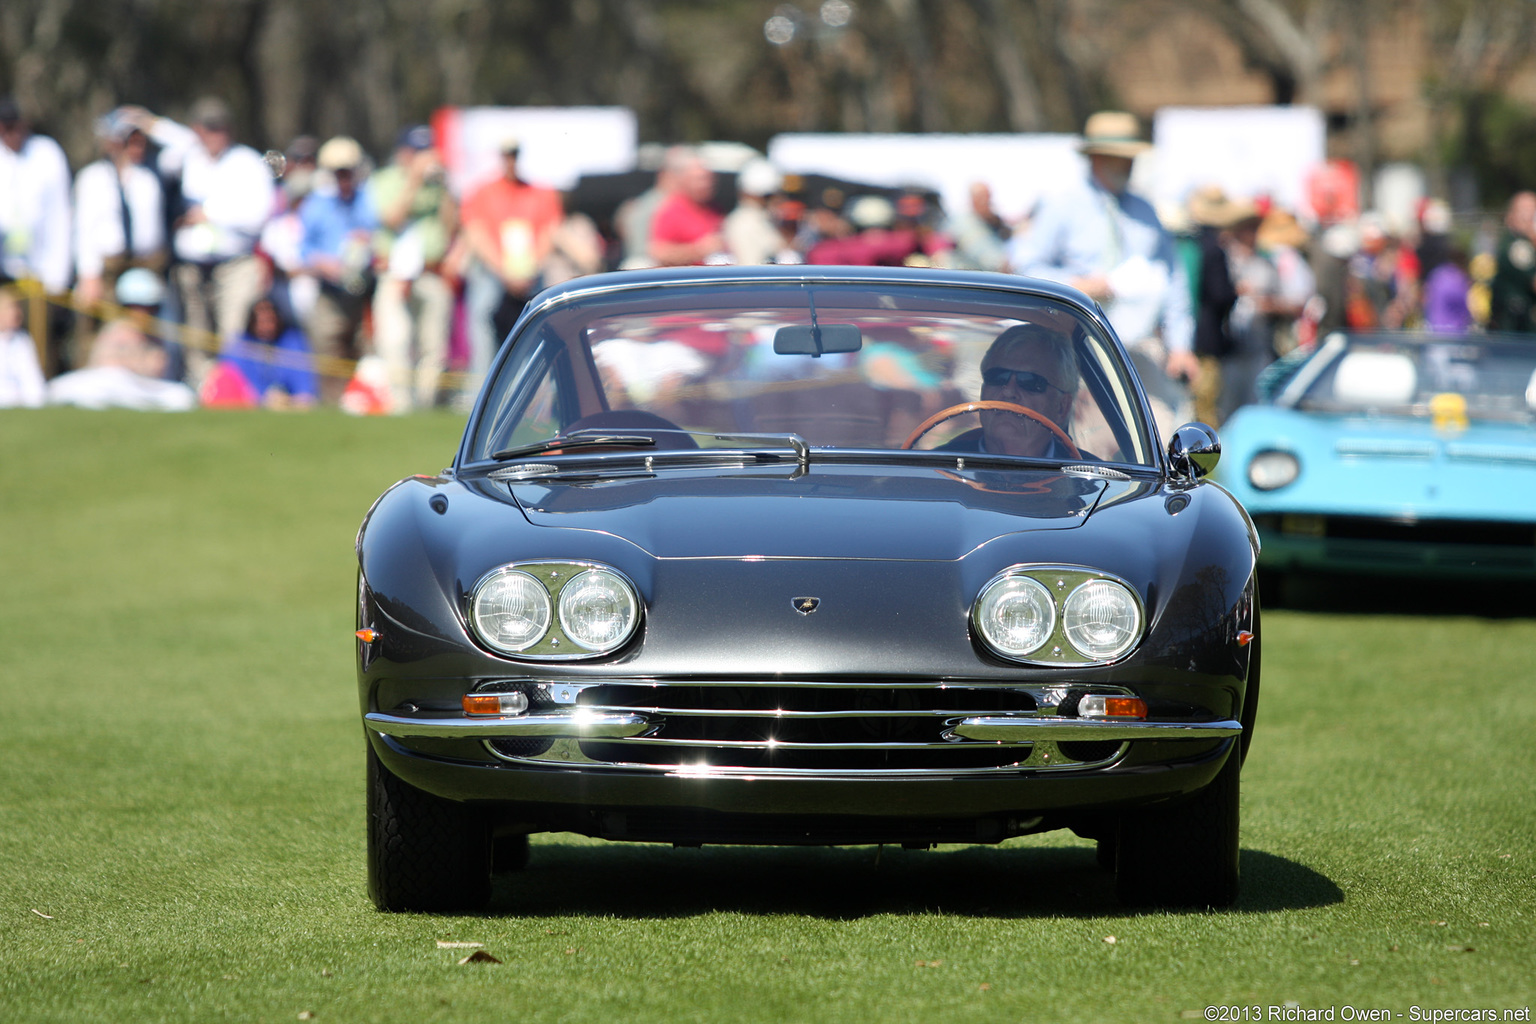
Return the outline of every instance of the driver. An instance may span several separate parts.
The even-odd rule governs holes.
[[[1009,327],[995,338],[980,364],[982,380],[980,399],[1005,402],[1038,412],[1066,431],[1071,423],[1071,415],[1080,377],[1070,340],[1062,334],[1034,324],[1024,323]],[[973,451],[1031,457],[1071,458],[1071,453],[1055,434],[1034,419],[1009,411],[987,410],[980,412],[981,429],[970,431],[939,447],[945,450]]]

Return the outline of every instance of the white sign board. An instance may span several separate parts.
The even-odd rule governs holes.
[[[769,143],[768,158],[785,173],[817,173],[883,187],[920,187],[937,191],[946,213],[955,214],[968,209],[971,184],[984,181],[992,190],[994,208],[1005,220],[1015,221],[1028,214],[1042,197],[1061,190],[1065,183],[1082,179],[1087,164],[1077,151],[1079,136],[1062,134],[830,134],[790,133],[775,136]]]
[[[620,107],[473,107],[439,109],[433,120],[434,134],[449,170],[450,185],[458,195],[502,173],[500,150],[505,141],[515,137],[519,145],[518,174],[528,182],[564,191],[573,188],[583,174],[622,173],[633,169],[636,163],[638,130],[634,111]]]
[[[1200,186],[1217,185],[1234,198],[1270,197],[1277,205],[1306,216],[1311,213],[1305,190],[1308,174],[1326,159],[1326,122],[1317,108],[1293,106],[1207,108],[1172,107],[1160,109],[1154,117],[1152,137],[1155,147],[1145,179],[1138,173],[1138,183],[1145,182],[1149,198],[1158,203],[1182,204]]]

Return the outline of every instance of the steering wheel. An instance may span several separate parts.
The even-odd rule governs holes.
[[[1082,458],[1081,452],[1064,431],[1048,417],[1036,411],[1014,403],[996,400],[981,400],[957,404],[939,411],[917,426],[902,445],[902,449],[911,449],[920,438],[935,426],[947,420],[963,414],[988,410],[1001,411],[1021,415],[1039,422],[1052,432],[1067,448],[1073,458]]]

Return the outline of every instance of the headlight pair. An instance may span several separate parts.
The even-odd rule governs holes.
[[[1047,664],[1081,664],[1113,661],[1129,651],[1141,637],[1143,622],[1141,602],[1133,590],[1123,582],[1089,570],[1066,567],[1014,567],[993,578],[983,589],[973,605],[972,622],[984,642],[999,655],[1016,660]]]
[[[640,606],[634,586],[614,569],[586,563],[554,562],[532,562],[504,565],[481,578],[470,594],[468,619],[479,640],[500,653],[543,658],[572,658],[607,653],[625,644],[638,627]]]

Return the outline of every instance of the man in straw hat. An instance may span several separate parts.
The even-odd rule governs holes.
[[[1139,122],[1133,114],[1104,110],[1089,117],[1079,149],[1088,159],[1089,175],[1082,184],[1044,202],[1028,231],[1014,237],[1008,252],[1013,272],[1069,284],[1100,302],[1127,346],[1160,340],[1169,377],[1197,379],[1200,367],[1192,351],[1193,323],[1184,271],[1176,255],[1173,239],[1160,223],[1152,204],[1128,191],[1134,157],[1151,147],[1139,138]]]

